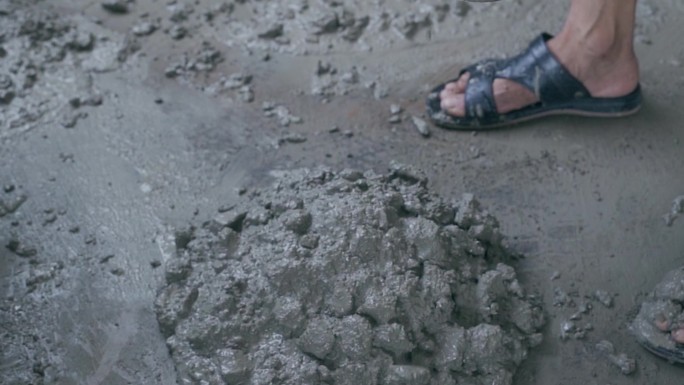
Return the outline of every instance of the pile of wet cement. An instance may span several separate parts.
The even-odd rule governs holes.
[[[503,246],[496,219],[481,210],[471,195],[452,205],[428,192],[425,178],[409,168],[395,165],[387,176],[346,170],[338,174],[323,170],[291,172],[280,176],[273,187],[248,193],[243,202],[199,228],[177,233],[178,254],[166,267],[166,286],[160,291],[155,305],[160,327],[167,340],[181,383],[241,384],[511,384],[515,370],[526,357],[528,349],[542,340],[537,332],[544,322],[539,300],[520,288],[514,268],[503,263],[513,257]]]

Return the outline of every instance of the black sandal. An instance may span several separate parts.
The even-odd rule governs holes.
[[[642,98],[640,86],[627,95],[621,97],[607,98],[592,97],[582,83],[569,73],[548,48],[546,42],[553,36],[544,33],[533,41],[525,52],[512,58],[496,60],[492,59],[482,61],[461,70],[459,77],[467,71],[470,75],[465,94],[466,117],[454,117],[441,109],[440,93],[448,83],[455,82],[458,78],[442,84],[432,90],[427,99],[427,114],[433,123],[443,128],[461,130],[481,130],[505,126],[549,115],[576,115],[596,117],[621,117],[636,113],[641,108]],[[493,92],[493,83],[496,78],[508,79],[519,83],[538,95],[539,102],[504,114],[498,114]]]

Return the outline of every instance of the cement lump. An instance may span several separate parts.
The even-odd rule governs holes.
[[[416,169],[393,163],[387,176],[346,169],[337,175],[327,170],[302,170],[283,174],[270,188],[250,191],[241,202],[200,227],[178,233],[177,257],[166,265],[166,286],[159,290],[155,310],[182,383],[245,384],[440,384],[457,383],[510,385],[516,368],[525,358],[529,347],[539,344],[539,330],[544,321],[540,305],[519,286],[514,268],[506,264],[513,258],[502,244],[496,220],[481,210],[472,195],[452,205],[428,192],[426,178]]]
[[[667,226],[672,226],[680,214],[684,213],[684,195],[682,195],[677,197],[673,200],[671,210],[666,214],[663,217]]]
[[[606,356],[608,361],[613,365],[619,369],[625,375],[629,375],[635,372],[637,367],[636,360],[628,356],[624,353],[617,353],[612,343],[606,340],[603,340],[596,344],[596,350]]]

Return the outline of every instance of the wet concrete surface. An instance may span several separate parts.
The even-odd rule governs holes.
[[[24,382],[77,384],[176,383],[176,373],[153,311],[153,301],[163,282],[163,267],[173,255],[175,230],[214,218],[218,208],[236,203],[241,189],[269,185],[273,171],[325,165],[339,171],[347,167],[385,173],[392,159],[425,169],[431,190],[448,199],[472,191],[498,219],[513,248],[526,256],[515,265],[523,286],[542,294],[548,318],[543,344],[532,351],[513,381],[517,384],[678,384],[683,371],[648,354],[636,344],[626,327],[641,301],[666,272],[682,265],[684,220],[667,226],[663,218],[684,190],[681,112],[684,48],[679,40],[683,5],[675,1],[641,2],[637,46],[647,104],[637,116],[618,120],[554,118],[499,131],[476,134],[444,131],[431,127],[427,140],[415,129],[411,116],[421,116],[424,93],[434,84],[453,77],[459,68],[481,57],[516,52],[541,30],[558,30],[564,13],[562,5],[525,1],[473,6],[466,12],[452,4],[445,22],[424,25],[409,39],[400,33],[413,24],[398,21],[399,34],[393,30],[352,44],[340,36],[320,35],[336,47],[313,42],[306,53],[294,35],[290,44],[241,37],[239,31],[266,33],[250,24],[237,31],[212,27],[198,16],[213,5],[198,3],[188,23],[171,4],[132,2],[126,14],[112,14],[96,2],[0,2],[3,33],[0,66],[12,76],[13,98],[1,106],[0,194],[6,213],[0,217],[0,244],[11,246],[0,249],[3,340],[1,375]],[[50,34],[23,33],[16,11],[36,16],[41,10],[60,16]],[[637,359],[637,371],[627,377],[597,350],[596,343],[610,340],[617,350]],[[220,84],[218,94],[212,86],[238,72],[253,76],[250,84]],[[134,37],[128,31],[145,20],[160,24],[152,34]],[[58,24],[66,21],[94,39],[91,47],[83,34],[67,39]],[[574,320],[577,333],[569,334],[561,327],[587,303],[594,305]],[[596,299],[596,290],[604,290],[614,301],[609,308]],[[390,123],[392,103],[402,107],[399,123]],[[190,33],[178,40],[169,30],[182,24]],[[329,62],[337,71],[320,74],[318,62]],[[411,5],[396,1],[397,20]],[[263,102],[285,107],[268,115]],[[285,31],[297,31],[295,24],[285,17]],[[177,77],[165,74],[168,68],[182,68]],[[39,76],[33,82],[27,54]],[[254,102],[241,98],[250,86]]]

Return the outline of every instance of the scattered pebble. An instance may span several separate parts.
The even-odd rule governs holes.
[[[292,144],[302,143],[307,141],[307,137],[303,135],[299,134],[287,134],[279,139],[279,144],[288,143],[294,143]]]
[[[175,40],[179,40],[185,37],[187,33],[187,29],[184,27],[180,25],[173,25],[169,30],[169,36]]]
[[[561,323],[561,329],[560,338],[564,341],[570,339],[576,339],[574,340],[585,339],[587,329],[578,327],[576,323],[572,320],[568,320]]]
[[[113,13],[122,14],[128,13],[129,9],[128,8],[128,4],[127,0],[103,0],[100,5],[106,10]]]
[[[0,200],[0,218],[13,213],[17,211],[23,204],[28,198],[26,195],[22,194],[9,202],[4,200]]]
[[[14,83],[11,77],[4,74],[0,74],[0,105],[5,104],[10,104],[16,95],[14,88]]]
[[[283,24],[279,23],[275,23],[261,31],[262,32],[257,32],[257,36],[262,39],[274,39],[279,37],[283,35],[284,28]]]
[[[629,375],[633,374],[636,370],[637,364],[635,359],[630,357],[624,353],[620,353],[616,354],[616,351],[613,344],[607,340],[603,340],[596,344],[596,349],[608,358],[609,362],[615,366],[620,369],[621,373],[625,375]]]
[[[429,137],[430,133],[427,122],[424,120],[418,117],[414,116],[412,116],[412,120],[416,128],[420,134],[424,137]]]
[[[250,103],[254,101],[255,97],[254,92],[251,85],[245,85],[240,88],[238,92],[239,97],[242,102],[246,103]]]
[[[673,201],[672,206],[670,212],[663,216],[665,222],[668,227],[673,225],[676,220],[680,214],[684,213],[684,195],[676,197]]]
[[[45,226],[54,223],[57,219],[58,218],[56,214],[51,214],[45,218],[43,222],[43,226]]]
[[[133,35],[134,34],[137,36],[146,36],[150,35],[154,32],[155,32],[157,28],[156,25],[150,22],[146,21],[136,25],[132,28]]]
[[[95,235],[90,234],[92,235],[87,235],[84,239],[85,244],[92,245],[93,245],[97,244],[97,240],[95,236]]]
[[[235,206],[234,204],[232,205],[222,205],[218,207],[217,211],[220,213],[224,213],[232,210]]]
[[[79,120],[83,119],[88,117],[88,113],[84,111],[65,111],[60,122],[61,125],[65,128],[71,128],[75,127]]]
[[[303,123],[303,119],[300,117],[291,114],[289,110],[285,107],[281,105],[278,105],[272,102],[264,102],[262,105],[262,110],[264,111],[264,115],[268,117],[277,117],[280,126],[285,127],[289,126],[291,124],[299,124]]]
[[[72,34],[71,39],[68,44],[68,47],[74,50],[83,52],[92,50],[94,46],[95,41],[95,37],[92,33],[79,30]]]
[[[605,306],[605,307],[610,308],[613,306],[614,300],[613,295],[609,294],[607,291],[603,290],[596,290],[594,293],[594,298],[599,302]]]
[[[27,258],[35,256],[37,253],[37,249],[22,242],[17,239],[11,239],[6,246],[6,248],[18,256]]]

